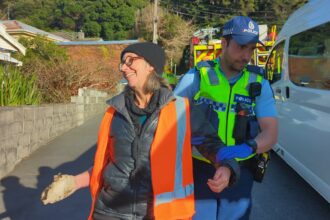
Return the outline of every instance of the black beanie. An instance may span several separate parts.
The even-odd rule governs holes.
[[[132,44],[126,47],[121,53],[121,61],[125,53],[129,52],[137,54],[137,55],[142,57],[152,66],[153,66],[157,74],[161,75],[163,73],[165,62],[165,53],[163,49],[158,45],[150,42],[142,42],[138,43]]]

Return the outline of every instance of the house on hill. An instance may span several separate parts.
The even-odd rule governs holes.
[[[0,63],[11,63],[15,65],[20,66],[22,65],[22,62],[11,57],[11,54],[17,52],[21,53],[21,54],[25,55],[26,49],[25,47],[18,42],[15,38],[11,36],[6,32],[6,28],[4,25],[0,24]]]
[[[67,42],[71,41],[67,39],[60,36],[55,35],[39,29],[21,22],[16,20],[0,20],[0,24],[4,25],[8,34],[17,39],[21,37],[32,38],[36,37],[38,35],[42,36],[46,39],[52,42]]]

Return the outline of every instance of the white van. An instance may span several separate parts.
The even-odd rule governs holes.
[[[277,145],[274,147],[274,151],[281,157],[315,189],[320,194],[330,203],[330,11],[330,0],[311,0],[291,15],[281,30],[269,56],[266,65],[267,77],[271,83],[276,101],[279,123],[279,137]]]

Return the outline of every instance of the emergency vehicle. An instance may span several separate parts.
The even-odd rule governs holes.
[[[220,30],[216,28],[207,28],[199,30],[193,34],[190,45],[189,60],[189,68],[194,67],[198,62],[203,61],[212,60],[220,56],[222,50],[221,47],[221,39],[213,38],[216,34],[220,32]],[[259,25],[260,33],[260,38],[265,45],[257,44],[257,47],[251,59],[251,64],[256,65],[260,67],[265,67],[266,60],[270,52],[270,50],[274,43],[276,39],[276,26],[272,26],[270,31],[268,34],[268,29],[267,25]]]
[[[219,39],[213,39],[213,38],[220,30],[217,28],[208,28],[204,29],[200,29],[194,33],[192,39],[191,37],[189,56],[189,68],[195,67],[198,62],[203,61],[212,60],[220,56],[221,52],[221,40]]]

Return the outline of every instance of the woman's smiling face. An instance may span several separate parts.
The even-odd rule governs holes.
[[[123,75],[123,76],[128,82],[128,86],[134,90],[138,90],[143,91],[143,88],[147,80],[149,75],[151,74],[154,69],[144,58],[139,56],[134,53],[128,52],[126,53],[125,53],[119,66],[119,69]]]

